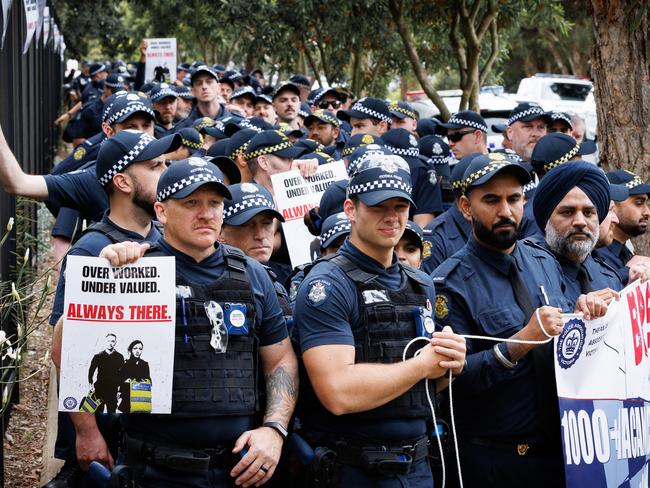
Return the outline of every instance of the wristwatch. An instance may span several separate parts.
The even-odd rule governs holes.
[[[270,422],[265,422],[261,425],[264,427],[267,427],[272,429],[279,433],[285,441],[288,437],[288,431],[278,422],[272,421],[268,421]]]

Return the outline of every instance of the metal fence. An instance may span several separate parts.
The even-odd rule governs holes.
[[[0,123],[9,144],[25,172],[33,174],[46,174],[52,166],[58,138],[57,130],[53,124],[60,106],[60,94],[64,69],[60,55],[54,51],[51,34],[48,44],[44,45],[42,34],[38,42],[34,37],[27,53],[23,54],[26,31],[25,13],[22,0],[14,0],[8,16],[9,23],[4,45],[0,52]],[[13,281],[16,263],[15,226],[14,233],[0,249],[0,280],[5,283]],[[15,198],[0,190],[0,234],[4,234],[6,224],[11,217],[15,217],[16,205]],[[0,322],[0,329],[5,331],[8,336],[15,333],[15,326],[10,317]],[[4,486],[4,458],[2,445],[0,448],[0,486]],[[10,409],[0,420],[0,430],[3,440]],[[18,388],[13,388],[13,402],[18,401]],[[35,223],[35,206],[30,216]],[[31,233],[36,236],[35,227]]]

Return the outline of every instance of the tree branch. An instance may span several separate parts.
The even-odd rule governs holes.
[[[495,22],[498,14],[498,8],[497,4],[495,0],[488,0],[488,10],[485,15],[478,30],[477,35],[478,41],[481,42],[488,29],[489,29],[492,23]]]
[[[480,72],[479,79],[479,86],[482,86],[490,72],[495,61],[498,55],[499,47],[498,28],[497,24],[496,20],[491,24],[490,31],[491,49],[490,54],[486,62]]]
[[[412,36],[405,23],[401,7],[396,0],[388,0],[388,6],[400,36],[402,40],[414,73],[424,91],[438,109],[442,118],[446,121],[450,117],[450,113],[444,101],[435,89],[429,82],[421,63]]]
[[[306,42],[305,42],[304,36],[301,37],[301,41],[307,62],[308,63],[318,82],[319,87],[322,87],[320,77],[320,73],[317,67]],[[327,73],[325,73],[325,77],[328,84],[330,83]]]

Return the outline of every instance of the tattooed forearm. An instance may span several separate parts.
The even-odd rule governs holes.
[[[275,420],[287,425],[294,410],[298,393],[298,375],[296,369],[285,365],[281,365],[276,368],[270,373],[265,375],[265,379],[267,399],[267,405],[265,415],[265,421],[270,420]]]

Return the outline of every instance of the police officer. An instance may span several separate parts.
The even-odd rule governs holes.
[[[314,111],[311,115],[305,118],[304,122],[304,126],[308,131],[308,137],[320,143],[327,148],[334,145],[339,137],[340,129],[340,122],[334,113],[326,110],[319,109]],[[340,160],[340,155],[338,152],[338,148],[334,147],[335,152],[332,156]]]
[[[174,256],[176,260],[176,284],[189,292],[177,296],[177,338],[175,344],[171,415],[121,415],[125,435],[122,453],[128,465],[145,468],[136,473],[137,484],[144,487],[176,486],[205,487],[230,487],[233,480],[244,487],[266,483],[274,473],[296,400],[297,380],[297,363],[288,338],[286,325],[271,282],[264,268],[235,248],[217,243],[223,218],[223,199],[231,196],[217,167],[198,157],[172,164],[159,180],[155,208],[158,219],[165,227],[165,237],[158,242],[156,254]],[[214,301],[228,335],[227,346],[211,345],[209,331],[218,324],[206,314],[205,301]],[[147,247],[115,244],[101,253],[115,265],[136,257]],[[266,393],[264,419],[259,421],[261,399],[258,392],[258,376],[263,372]],[[214,380],[205,383],[206,373]]]
[[[549,252],[525,241],[517,242],[517,228],[523,215],[523,187],[531,178],[526,170],[500,153],[475,157],[464,173],[464,192],[459,201],[460,210],[472,223],[473,231],[466,246],[439,266],[432,274],[436,290],[435,315],[439,323],[451,326],[457,333],[543,342],[548,335],[555,336],[563,330],[561,313],[575,310],[565,297],[561,268]],[[520,485],[534,487],[562,485],[564,470],[559,431],[559,414],[554,384],[551,345],[506,343],[472,339],[468,341],[467,367],[454,383],[454,411],[464,487],[515,486]],[[583,295],[577,300],[576,309],[585,312],[585,319],[602,315],[607,305],[597,297]]]
[[[619,221],[614,228],[614,238],[610,246],[598,248],[595,253],[616,270],[623,283],[627,284],[630,277],[630,267],[639,264],[645,266],[650,265],[650,260],[647,256],[636,255],[626,246],[629,239],[640,236],[646,233],[650,216],[650,208],[647,203],[650,193],[650,185],[646,184],[635,174],[626,170],[618,170],[607,174],[609,181],[614,184],[623,184],[628,188],[629,194],[628,198],[620,202],[616,202],[614,209]]]
[[[392,128],[403,128],[407,130],[412,134],[417,136],[417,131],[416,131],[418,119],[418,114],[412,106],[406,102],[402,101],[397,101],[389,103],[389,109],[392,119]]]
[[[506,130],[508,138],[511,142],[513,151],[524,161],[530,161],[535,144],[547,133],[547,126],[551,119],[538,104],[534,103],[525,102],[519,104],[511,111]]]
[[[423,231],[417,224],[409,220],[407,220],[404,233],[395,247],[395,252],[400,262],[408,265],[416,269],[419,269],[421,265],[424,246]]]
[[[100,223],[88,228],[70,250],[68,255],[98,256],[104,247],[114,242],[126,240],[156,242],[160,237],[160,233],[152,223],[156,184],[159,176],[165,168],[162,155],[180,144],[179,137],[168,137],[158,141],[146,133],[124,130],[105,142],[98,155],[97,173],[109,195],[110,209],[104,215]],[[78,477],[78,462],[85,470],[95,448],[93,439],[85,435],[88,427],[98,429],[93,414],[77,413],[70,416],[76,428],[71,428],[67,414],[60,414],[55,456],[66,461],[61,471],[46,487],[51,488],[63,488]],[[61,331],[60,318],[63,312],[65,288],[65,264],[64,260],[49,322],[53,325],[57,324],[54,337],[59,337]],[[59,361],[60,351],[55,345],[51,354],[55,362]],[[75,430],[81,434],[76,438],[77,446],[75,457]],[[109,456],[104,456],[100,459],[108,463]]]
[[[174,132],[174,120],[177,110],[179,96],[172,86],[166,83],[155,84],[149,94],[156,117],[156,124],[154,130],[155,137],[159,138]]]
[[[82,104],[93,98],[99,97],[101,95],[103,87],[103,82],[108,75],[108,67],[102,63],[94,63],[90,65],[89,74],[91,78],[91,82],[87,84],[81,94],[81,98]]]
[[[255,98],[253,115],[261,118],[271,125],[275,125],[277,123],[278,119],[273,106],[273,101],[270,95],[263,94],[257,94]]]
[[[472,111],[462,111],[453,115],[446,123],[436,125],[436,133],[446,136],[450,148],[455,158],[459,160],[471,153],[488,154],[487,137],[488,129],[484,119],[480,114]]]
[[[426,420],[430,414],[423,380],[441,378],[449,369],[459,374],[464,364],[464,340],[447,330],[433,334],[433,339],[425,339],[406,355],[410,358],[402,362],[402,353],[408,342],[416,336],[431,337],[434,329],[431,304],[435,294],[430,279],[422,273],[399,262],[393,250],[403,234],[411,202],[411,186],[407,163],[397,155],[376,155],[369,159],[350,180],[344,209],[351,222],[351,234],[336,254],[313,267],[298,290],[294,315],[304,363],[309,380],[302,383],[307,387],[301,393],[300,415],[305,435],[313,445],[328,448],[331,455],[321,457],[315,472],[326,486],[424,486],[432,487],[432,477],[427,458]],[[413,358],[413,352],[421,347],[420,354]]]
[[[575,161],[555,168],[545,175],[539,186],[533,209],[538,226],[544,230],[545,238],[543,242],[552,252],[562,267],[567,299],[574,303],[580,294],[603,290],[599,295],[609,303],[623,287],[621,280],[612,268],[592,258],[591,253],[598,241],[599,225],[608,215],[610,203],[610,185],[604,173],[593,164],[582,161]]]
[[[559,111],[550,111],[546,113],[549,117],[549,123],[547,127],[547,133],[555,133],[557,132],[569,135],[571,135],[573,129],[571,119],[571,117],[568,113]]]
[[[249,117],[254,115],[254,107],[256,96],[255,92],[251,86],[245,85],[247,86],[240,87],[234,90],[230,96],[229,101],[229,107],[231,107],[231,114],[234,110],[239,113],[244,117]]]
[[[300,109],[300,90],[298,86],[290,82],[284,82],[278,86],[274,92],[272,97],[273,107],[278,119],[278,123],[285,123],[293,130],[299,129],[298,120],[298,113]]]
[[[224,103],[219,102],[220,92],[220,88],[217,75],[211,68],[206,65],[199,65],[193,72],[191,76],[191,89],[192,93],[196,99],[196,103],[188,116],[182,121],[177,124],[176,128],[179,129],[187,127],[192,127],[193,122],[197,119],[203,117],[210,117],[216,120],[222,118],[226,117],[229,113]]]
[[[359,134],[368,134],[376,137],[380,137],[391,128],[392,118],[385,101],[371,97],[366,97],[359,100],[352,106],[350,110],[338,110],[337,117],[342,120],[349,123],[351,127],[350,137]]]
[[[7,193],[48,201],[50,209],[66,207],[80,211],[81,217],[91,221],[99,220],[108,206],[108,198],[97,181],[94,164],[88,163],[84,169],[60,175],[29,175],[24,173],[8,146],[0,129],[0,181]],[[115,99],[104,113],[103,130],[108,138],[121,130],[132,129],[146,132],[153,136],[154,113],[147,97],[141,94],[122,92],[114,95]]]
[[[436,215],[442,213],[442,201],[440,184],[438,185],[437,176],[420,158],[419,146],[416,137],[407,130],[402,128],[389,130],[381,136],[382,143],[394,154],[401,156],[409,165],[411,180],[413,187],[412,193],[415,209],[411,209],[411,219],[421,226],[425,226],[431,222]]]
[[[422,265],[423,271],[430,273],[439,265],[458,251],[465,245],[471,233],[471,222],[465,218],[459,207],[459,200],[463,193],[462,184],[465,171],[472,160],[481,153],[473,153],[464,157],[455,165],[451,175],[450,181],[454,197],[454,201],[447,211],[434,219],[424,230],[424,259]]]
[[[124,76],[115,74],[111,74],[103,81],[103,88],[100,96],[91,99],[82,107],[81,120],[83,128],[83,137],[89,138],[94,136],[102,131],[103,114],[107,106],[106,103],[109,97],[117,92],[124,91],[126,87],[126,81]]]
[[[559,132],[554,132],[543,136],[536,142],[531,154],[530,166],[539,180],[543,179],[545,174],[556,166],[581,159],[581,156],[595,152],[596,146],[591,142],[578,143],[569,135]],[[532,188],[526,192],[527,201],[524,208],[524,216],[521,226],[521,237],[543,242],[544,238],[543,229],[538,228],[533,212],[533,207],[536,190],[531,182]],[[527,163],[521,163],[528,168]],[[533,121],[533,125],[537,122]]]

